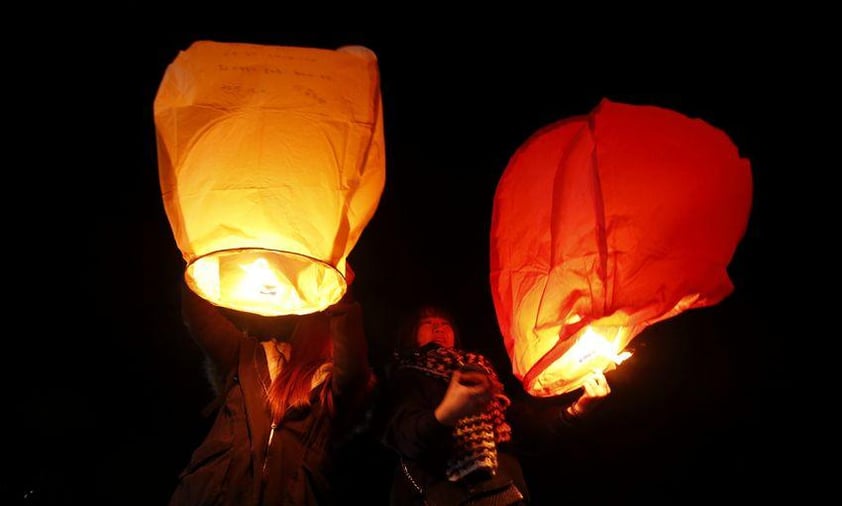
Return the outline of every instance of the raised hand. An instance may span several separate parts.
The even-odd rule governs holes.
[[[588,413],[606,397],[610,394],[611,390],[609,385],[603,373],[599,371],[595,371],[584,380],[584,392],[575,403],[568,408],[568,412],[574,416],[579,416]]]
[[[487,376],[481,372],[456,370],[453,374],[444,398],[435,410],[435,415],[438,421],[446,425],[455,425],[458,420],[465,417],[475,415],[485,410],[488,404],[492,399],[494,394],[491,382]]]

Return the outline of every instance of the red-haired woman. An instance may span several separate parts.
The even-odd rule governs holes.
[[[194,452],[170,500],[170,506],[230,505],[333,504],[332,489],[335,450],[365,412],[374,377],[369,365],[361,311],[359,304],[343,300],[322,313],[260,320],[263,330],[242,331],[246,326],[238,318],[203,300],[185,287],[182,306],[186,325],[213,367],[213,377],[218,379],[219,399],[215,420],[205,439]]]

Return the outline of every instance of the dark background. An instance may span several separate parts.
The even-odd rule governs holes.
[[[152,104],[166,66],[194,40],[325,47],[361,43],[379,56],[386,127],[387,179],[380,206],[349,259],[356,272],[355,294],[365,308],[373,365],[381,367],[390,350],[395,328],[407,308],[435,296],[451,307],[468,344],[485,352],[506,372],[509,366],[496,322],[488,281],[488,249],[491,208],[496,184],[513,152],[536,130],[559,119],[589,112],[602,99],[662,106],[704,120],[726,132],[753,166],[754,200],[748,228],[729,268],[736,291],[717,306],[690,311],[650,327],[632,342],[633,357],[607,377],[614,391],[580,442],[547,445],[547,453],[523,458],[536,506],[568,501],[685,503],[702,500],[770,498],[796,489],[802,461],[792,455],[801,445],[792,440],[793,416],[785,406],[798,406],[783,311],[789,291],[779,265],[795,251],[794,240],[809,234],[787,223],[796,184],[791,172],[810,168],[794,164],[791,148],[805,136],[799,117],[810,87],[802,78],[798,95],[787,81],[808,66],[792,50],[792,35],[770,32],[745,37],[739,24],[716,26],[702,31],[681,27],[622,31],[607,44],[604,31],[573,31],[565,24],[515,35],[502,30],[465,30],[433,26],[421,30],[312,32],[276,30],[196,30],[159,20],[137,28],[100,27],[95,38],[85,30],[63,41],[75,51],[63,61],[63,116],[51,126],[72,147],[32,150],[29,155],[53,165],[57,196],[42,197],[73,221],[48,227],[81,254],[66,259],[48,246],[33,248],[52,261],[64,262],[73,273],[62,284],[61,314],[42,311],[26,317],[27,329],[38,329],[38,337],[22,338],[23,390],[14,410],[10,498],[26,504],[165,504],[179,473],[209,425],[199,414],[211,396],[202,371],[200,354],[181,324],[178,299],[183,263],[167,221],[159,193]],[[345,483],[364,504],[384,504],[393,463],[371,434],[364,434],[357,443]],[[56,286],[50,275],[35,291]],[[562,404],[569,397],[533,401]]]

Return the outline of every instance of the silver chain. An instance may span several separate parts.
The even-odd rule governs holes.
[[[420,485],[414,479],[407,467],[403,458],[401,458],[400,461],[402,469],[405,475],[415,490],[418,494],[423,496],[424,492]]]

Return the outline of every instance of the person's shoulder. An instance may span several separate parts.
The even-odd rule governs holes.
[[[402,361],[394,362],[386,369],[383,380],[384,386],[387,388],[395,382],[409,378],[414,379],[426,376],[420,369]]]

